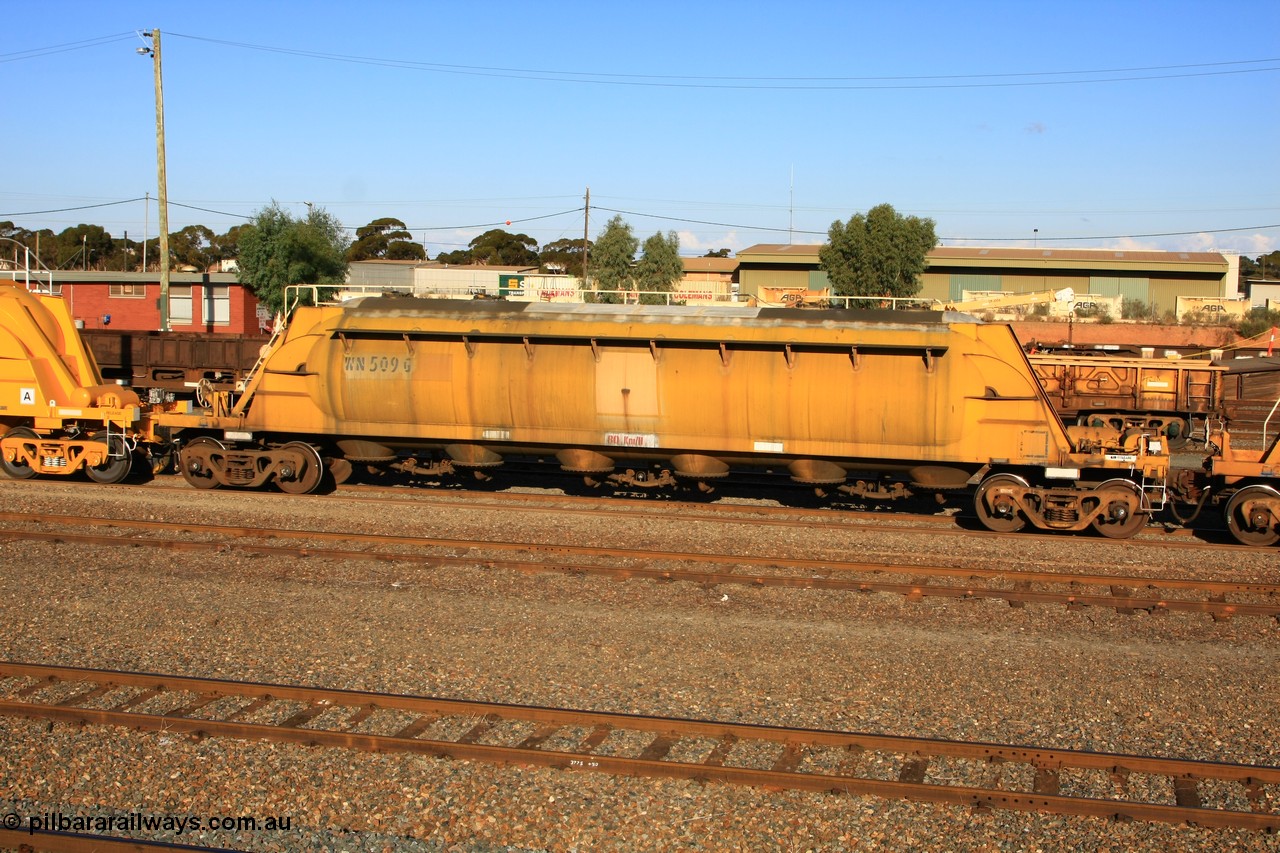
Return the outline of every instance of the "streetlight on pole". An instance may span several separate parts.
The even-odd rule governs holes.
[[[156,130],[159,220],[160,290],[159,308],[160,318],[160,332],[170,331],[169,295],[170,273],[168,238],[167,185],[166,175],[161,53],[161,33],[159,28],[139,35],[151,39],[151,45],[136,48],[139,55],[152,55],[154,60],[154,82],[156,106]]]

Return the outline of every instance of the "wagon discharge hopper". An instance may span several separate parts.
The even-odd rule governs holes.
[[[963,315],[923,311],[805,312],[791,309],[489,303],[366,297],[337,306],[299,307],[234,406],[230,396],[202,414],[157,416],[162,425],[182,431],[181,471],[195,486],[252,485],[273,480],[291,492],[318,488],[326,465],[340,482],[354,465],[392,465],[417,471],[490,471],[512,456],[556,457],[562,468],[591,480],[638,486],[686,484],[707,488],[737,468],[786,469],[798,482],[872,498],[972,490],[979,516],[989,528],[1096,529],[1119,538],[1137,532],[1162,496],[1168,461],[1157,440],[1107,429],[1064,426],[1046,398],[1009,326],[980,324]]]
[[[0,465],[8,476],[22,480],[40,474],[66,475],[83,470],[96,482],[117,483],[129,475],[141,412],[140,398],[130,389],[104,383],[93,356],[80,339],[70,311],[60,296],[34,294],[18,284],[0,284],[0,432]]]

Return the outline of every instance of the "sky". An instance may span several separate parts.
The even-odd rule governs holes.
[[[313,204],[354,230],[384,216],[401,220],[434,258],[497,226],[545,243],[596,235],[619,213],[640,238],[675,231],[685,256],[764,243],[822,243],[831,224],[886,202],[905,215],[931,218],[943,245],[1237,252],[1252,257],[1280,248],[1280,2],[1269,0],[1062,2],[793,2],[781,5],[720,2],[575,3],[453,2],[80,2],[1,0],[8,37],[0,55],[0,81],[6,103],[0,174],[0,219],[31,230],[89,223],[134,240],[157,233],[156,99],[148,30],[160,29],[170,232],[198,223],[221,234],[274,202],[301,218]]]

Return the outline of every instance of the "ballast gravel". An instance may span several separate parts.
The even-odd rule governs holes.
[[[517,574],[478,561],[467,567],[250,555],[234,547],[190,552],[0,539],[0,646],[9,660],[621,712],[1275,765],[1280,733],[1280,640],[1275,620],[1119,613],[1106,609],[935,599],[913,602],[896,595]],[[566,771],[73,725],[0,717],[0,813],[52,821],[171,825],[118,832],[136,838],[264,851],[731,850],[981,851],[1276,850],[1276,837],[1244,831],[1069,817]],[[760,525],[750,519],[678,522],[613,511],[522,514],[511,508],[417,494],[391,501],[182,490],[0,480],[5,510],[547,544],[601,544],[762,556],[873,560],[1157,576],[1163,573],[1276,582],[1280,576],[1276,549],[1169,549],[1089,537],[964,537],[904,526],[901,530]],[[261,828],[208,829],[212,818],[254,818]]]

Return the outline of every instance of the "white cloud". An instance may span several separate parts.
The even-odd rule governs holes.
[[[752,240],[745,243],[737,232],[733,230],[727,231],[710,237],[700,236],[697,232],[686,230],[677,231],[680,244],[681,254],[687,256],[703,255],[707,251],[729,248],[736,253],[740,249],[767,240]]]
[[[1215,250],[1240,254],[1252,258],[1267,254],[1280,248],[1280,242],[1275,235],[1256,233],[1252,234],[1240,233],[1231,234],[1203,235],[1212,238],[1210,245]]]
[[[1196,234],[1143,238],[1124,237],[1106,241],[1103,248],[1119,251],[1219,252],[1223,252],[1254,257],[1274,251],[1278,245],[1276,237],[1265,234],[1224,233],[1201,232]]]

